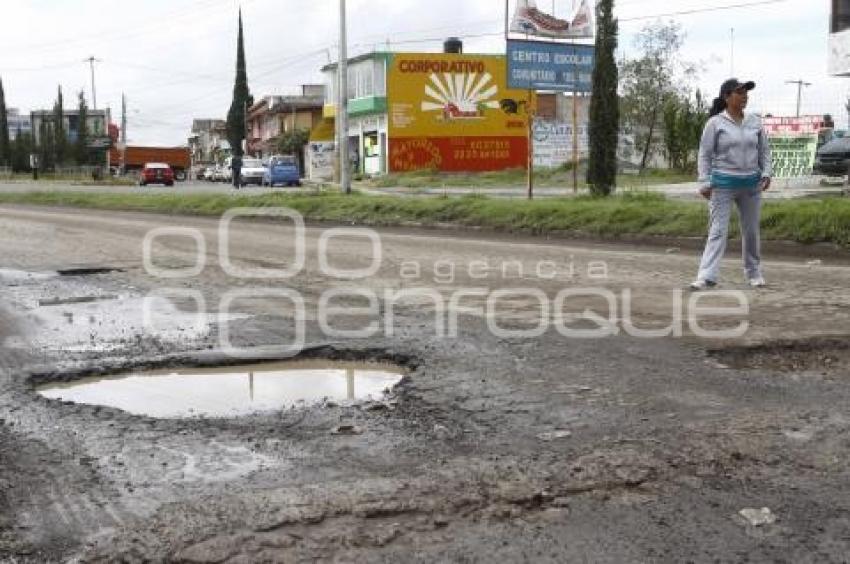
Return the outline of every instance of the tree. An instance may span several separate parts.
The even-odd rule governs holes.
[[[33,142],[31,134],[27,133],[23,133],[19,125],[11,150],[11,165],[14,172],[30,172],[30,163],[29,161],[30,155],[33,151]]]
[[[38,153],[39,159],[38,168],[42,170],[53,170],[55,165],[55,147],[53,126],[48,119],[46,115],[42,115],[39,125],[38,142]]]
[[[74,149],[76,161],[78,165],[83,165],[88,164],[89,160],[88,141],[88,132],[87,121],[88,107],[85,98],[84,92],[80,91],[78,95],[79,103],[78,108],[79,118],[78,133]]]
[[[61,85],[58,88],[57,99],[54,106],[54,118],[55,160],[58,165],[66,164],[67,156],[67,135],[64,124],[64,111],[63,107],[64,103]]]
[[[692,173],[696,171],[696,165],[698,149],[703,129],[708,118],[708,109],[700,91],[698,89],[692,101],[690,94],[671,95],[665,103],[663,110],[663,132],[664,148],[670,167],[683,172]]]
[[[661,127],[664,106],[674,97],[681,94],[696,71],[695,65],[680,61],[680,51],[684,41],[684,34],[679,25],[673,22],[667,23],[657,22],[643,28],[636,38],[635,44],[640,54],[639,58],[625,61],[621,67],[622,85],[622,102],[621,109],[626,122],[635,132],[636,144],[642,151],[640,170],[644,170],[650,157],[658,149],[659,139],[657,132]]]
[[[295,128],[281,135],[278,141],[278,150],[283,154],[293,154],[296,158],[300,171],[304,172],[304,148],[309,141],[310,131],[306,129]]]
[[[618,22],[613,16],[613,0],[600,0],[596,7],[597,16],[596,59],[592,77],[592,94],[589,113],[589,139],[590,151],[587,175],[587,181],[593,194],[607,196],[615,189],[617,166],[616,153],[618,142],[619,122],[618,71],[614,56],[618,42]]]
[[[240,157],[243,155],[242,142],[245,138],[245,125],[247,108],[253,104],[253,99],[248,88],[244,48],[241,8],[239,12],[238,27],[236,73],[232,102],[228,112],[226,121],[227,135],[233,154]]]
[[[2,83],[2,79],[0,79],[0,165],[6,165],[11,159],[11,154],[9,136],[7,117],[7,111],[5,101],[5,96]]]

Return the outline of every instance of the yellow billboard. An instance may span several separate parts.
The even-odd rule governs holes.
[[[387,83],[389,114],[389,133],[390,137],[521,136],[527,136],[527,120],[531,102],[528,91],[507,89],[506,57],[499,55],[434,54],[422,53],[396,53],[391,57]]]

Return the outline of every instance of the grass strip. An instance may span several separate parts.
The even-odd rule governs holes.
[[[363,180],[365,186],[377,188],[402,187],[407,188],[475,187],[484,191],[488,188],[518,186],[526,186],[527,174],[523,168],[510,170],[474,173],[447,173],[430,170],[423,170],[404,173],[394,173]],[[650,169],[641,174],[618,174],[617,186],[626,190],[662,184],[675,184],[695,181],[695,175],[673,171]],[[556,168],[535,170],[535,185],[540,187],[572,188],[573,176],[570,166]],[[586,174],[580,167],[579,178],[579,188],[587,188],[585,180]]]
[[[605,199],[586,197],[524,201],[471,196],[455,198],[411,198],[354,194],[347,196],[333,193],[313,194],[287,194],[278,192],[257,196],[217,194],[105,194],[74,192],[47,192],[13,193],[0,193],[0,203],[9,203],[150,212],[184,215],[218,216],[233,207],[265,207],[282,206],[296,210],[309,220],[382,226],[420,224],[444,224],[481,227],[498,231],[542,234],[562,232],[612,239],[632,236],[705,237],[707,227],[706,203],[668,200],[663,195],[647,193],[628,193]],[[791,241],[806,244],[827,242],[850,250],[850,198],[824,198],[812,200],[786,200],[766,203],[763,210],[762,237],[766,240]],[[731,235],[739,236],[737,221],[732,220]]]

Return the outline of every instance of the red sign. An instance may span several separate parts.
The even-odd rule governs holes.
[[[406,172],[424,169],[431,169],[450,172],[475,172],[527,167],[528,142],[526,137],[414,137],[406,138],[389,139],[389,172]]]
[[[815,135],[826,125],[822,116],[802,116],[798,117],[766,117],[761,120],[766,133],[770,136],[777,135]]]

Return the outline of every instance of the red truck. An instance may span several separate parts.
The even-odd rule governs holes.
[[[146,163],[166,163],[172,168],[177,180],[184,180],[191,164],[190,153],[188,147],[155,147],[127,146],[125,150],[124,161],[125,170],[129,173],[138,172],[142,170]],[[110,165],[118,168],[121,164],[121,152],[114,147],[109,150]]]

